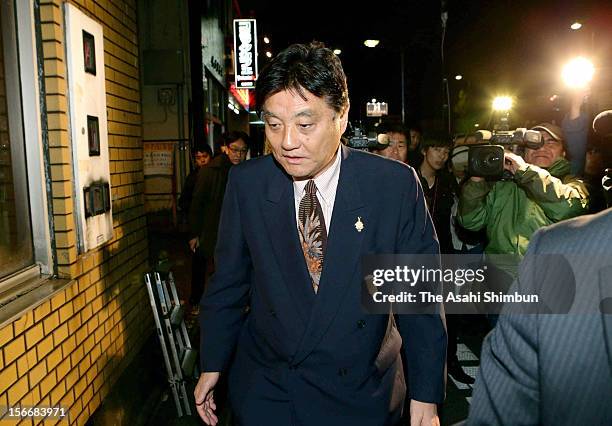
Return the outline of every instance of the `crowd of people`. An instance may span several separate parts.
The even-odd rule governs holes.
[[[479,254],[491,270],[489,287],[505,292],[521,277],[520,261],[533,251],[534,239],[553,244],[555,232],[542,228],[605,209],[607,192],[600,184],[611,157],[589,141],[590,121],[583,108],[584,95],[577,93],[561,126],[547,121],[531,128],[541,134],[541,147],[504,151],[504,179],[490,179],[468,175],[466,157],[470,147],[470,137],[459,139],[391,122],[381,124],[385,136],[370,153],[349,149],[340,142],[347,125],[350,102],[340,61],[331,51],[316,43],[292,46],[279,54],[259,75],[257,97],[272,155],[245,162],[250,138],[242,131],[223,134],[222,153],[213,159],[208,147],[196,151],[196,169],[187,179],[180,206],[188,216],[193,263],[191,305],[200,313],[202,374],[195,393],[198,412],[206,424],[218,424],[218,413],[214,393],[221,375],[229,376],[229,395],[235,422],[246,425],[341,424],[361,425],[390,424],[409,414],[412,424],[437,424],[437,405],[444,403],[445,369],[456,381],[474,385],[474,379],[463,371],[457,359],[457,339],[464,321],[439,309],[439,314],[365,317],[360,304],[359,256],[366,253]],[[492,332],[483,346],[483,366],[476,387],[470,424],[510,424],[519,416],[527,423],[558,423],[559,415],[542,414],[550,408],[537,405],[552,401],[537,395],[537,372],[520,383],[513,382],[521,373],[512,344],[502,333],[532,331],[529,319],[487,315]],[[586,416],[593,425],[610,418],[610,409],[597,406],[600,412]],[[516,407],[502,407],[507,392],[515,392]],[[558,324],[546,323],[555,337],[564,335]],[[567,226],[590,229],[587,221]],[[217,272],[206,284],[207,268]],[[557,228],[559,234],[573,234],[577,231]],[[408,386],[407,403],[403,410],[405,382]],[[518,339],[522,345],[538,343]],[[611,372],[601,365],[598,372]]]

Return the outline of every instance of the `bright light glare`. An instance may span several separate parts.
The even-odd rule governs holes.
[[[264,43],[268,44],[270,43],[270,39],[266,36],[264,36],[263,39]]]
[[[342,49],[334,49],[333,52],[335,55],[340,55],[342,51],[340,50]]]
[[[574,59],[564,66],[562,73],[562,77],[566,85],[571,88],[583,88],[592,80],[594,73],[594,66],[589,60],[583,57],[579,57]]]
[[[498,111],[508,111],[512,108],[512,104],[513,102],[511,97],[505,96],[499,96],[494,98],[492,105],[493,110]]]
[[[457,80],[462,80],[463,76],[461,75],[456,75],[455,78]]]
[[[272,53],[269,51],[268,51],[265,53],[268,58],[271,58],[272,57]]]
[[[571,24],[570,28],[573,30],[578,30],[582,28],[582,24],[579,22],[575,22]]]
[[[379,43],[380,42],[379,40],[369,39],[364,41],[364,45],[371,48],[376,47]]]

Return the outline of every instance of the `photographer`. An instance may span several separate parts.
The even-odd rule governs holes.
[[[485,249],[486,255],[514,255],[508,257],[496,258],[495,266],[510,275],[509,282],[516,274],[516,265],[525,253],[532,234],[541,227],[587,213],[589,206],[589,195],[584,183],[570,174],[570,163],[565,158],[565,139],[561,128],[552,124],[544,123],[533,128],[541,133],[544,144],[538,149],[526,149],[524,158],[510,152],[505,153],[504,168],[513,175],[512,180],[503,180],[490,182],[478,177],[471,177],[462,188],[459,204],[459,221],[462,226],[471,230],[486,228],[488,243]]]

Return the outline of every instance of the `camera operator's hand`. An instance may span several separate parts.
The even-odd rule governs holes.
[[[504,154],[504,169],[509,171],[514,175],[520,168],[525,168],[527,164],[522,157],[511,152],[506,151]]]
[[[589,86],[582,88],[577,88],[570,91],[570,108],[568,116],[569,120],[575,120],[580,116],[581,112],[581,107],[586,101],[590,95],[591,91]]]

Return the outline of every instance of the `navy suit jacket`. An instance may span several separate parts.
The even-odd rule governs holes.
[[[341,168],[318,295],[314,295],[300,244],[296,223],[293,181],[271,156],[251,160],[231,169],[222,210],[216,254],[216,271],[201,302],[201,371],[225,371],[235,351],[229,377],[230,399],[239,423],[249,425],[384,425],[390,422],[389,404],[396,364],[380,372],[375,363],[388,324],[388,315],[366,315],[361,306],[361,259],[364,254],[385,253],[438,253],[439,249],[432,223],[426,208],[421,187],[413,170],[406,165],[342,146]],[[397,318],[408,367],[410,398],[427,402],[442,402],[444,393],[444,372],[446,336],[440,315],[404,315]],[[359,216],[364,226],[361,233],[354,227]]]
[[[526,314],[507,309],[483,345],[480,369],[475,386],[467,425],[611,425],[612,419],[612,208],[596,215],[584,216],[544,228],[535,234],[520,269],[519,277],[510,290],[527,294],[536,292],[553,301],[556,306],[550,313]],[[561,315],[559,308],[566,312]]]

